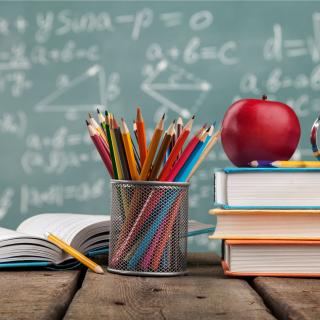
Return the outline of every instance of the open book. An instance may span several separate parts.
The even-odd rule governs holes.
[[[88,256],[92,256],[108,252],[110,229],[110,216],[106,215],[91,215],[67,213],[48,213],[34,216],[22,222],[18,227],[16,231],[4,228],[0,228],[0,268],[15,267],[38,267],[71,268],[79,264],[69,255],[64,252],[54,244],[45,238],[45,233],[50,232],[66,242],[74,248]],[[193,236],[214,231],[214,226],[198,222],[194,220],[189,220],[188,231],[187,236]]]
[[[110,225],[110,216],[104,215],[92,215],[61,213],[53,213],[49,214],[42,214],[31,217],[20,224],[16,231],[4,228],[0,228],[0,267],[23,266],[52,266],[74,261],[71,257],[51,242],[45,239],[44,232],[51,232],[79,251],[91,255],[95,253],[102,253],[101,250],[107,251],[109,239]]]

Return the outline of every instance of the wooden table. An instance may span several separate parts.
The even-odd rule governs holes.
[[[259,277],[252,279],[230,278],[224,276],[219,262],[219,258],[213,254],[189,254],[188,276],[159,278],[123,276],[107,273],[103,275],[98,275],[84,269],[73,271],[1,271],[0,276],[0,319],[10,320],[15,319],[69,319],[205,319],[267,320],[276,319],[320,319],[320,279],[302,279]]]

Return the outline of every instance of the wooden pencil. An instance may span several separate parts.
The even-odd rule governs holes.
[[[175,178],[189,157],[194,150],[197,145],[200,141],[201,137],[207,129],[203,126],[197,133],[189,142],[186,147],[183,151],[181,155],[172,168],[167,179],[169,181],[174,181]]]
[[[213,133],[213,125],[207,129],[207,130],[200,138],[200,140],[191,154],[175,178],[174,181],[179,182],[185,182],[189,174],[197,161],[201,155],[206,145],[209,141]]]
[[[120,158],[119,152],[117,144],[114,130],[113,125],[113,119],[114,119],[112,114],[109,114],[110,132],[113,148],[115,161],[117,170],[118,178],[118,179],[122,180],[123,179],[123,175]]]
[[[175,120],[169,127],[166,132],[161,144],[159,148],[159,150],[152,166],[151,172],[149,177],[148,180],[156,180],[159,171],[164,158],[167,150],[173,137],[175,134]]]
[[[176,125],[175,123],[174,130],[174,134],[172,136],[169,146],[167,150],[168,154],[169,152],[169,155],[172,150],[176,141]]]
[[[118,150],[120,160],[122,169],[123,177],[123,179],[127,180],[131,180],[131,178],[128,164],[126,155],[125,153],[124,144],[123,142],[121,133],[120,128],[115,118],[113,118],[113,128]]]
[[[88,131],[91,138],[96,148],[110,175],[113,179],[114,176],[111,159],[110,158],[105,149],[102,143],[102,139],[99,135],[95,128],[91,125],[90,125],[88,121],[86,121]]]
[[[221,134],[221,130],[218,130],[211,138],[207,144],[201,155],[197,161],[195,165],[189,174],[186,180],[186,181],[190,181],[190,180],[194,174],[206,157],[218,140]]]
[[[92,113],[88,113],[89,117],[89,122],[98,132],[100,136],[104,139],[107,144],[108,144],[107,138],[103,130],[99,125],[91,114]]]
[[[166,181],[170,171],[174,163],[178,157],[180,152],[181,151],[184,144],[190,133],[195,116],[193,116],[188,122],[184,128],[181,134],[177,140],[174,147],[171,152],[160,174],[159,179],[161,181]]]
[[[64,241],[51,233],[47,232],[45,234],[45,238],[47,239],[66,252],[77,260],[96,273],[103,274],[104,272],[101,266],[97,264],[93,261],[72,247]]]
[[[118,179],[117,167],[116,165],[114,153],[114,150],[111,137],[110,126],[110,118],[108,113],[107,111],[105,112],[106,116],[105,118],[106,124],[106,128],[107,136],[110,152],[110,156],[112,164],[114,175],[114,179]]]
[[[154,131],[150,144],[148,148],[147,156],[141,170],[140,179],[141,180],[147,180],[153,160],[157,150],[161,136],[163,132],[164,120],[165,114],[164,114],[157,125]]]
[[[320,161],[297,161],[293,160],[287,161],[280,161],[282,160],[272,161],[260,160],[258,161],[252,161],[248,164],[252,167],[264,167],[285,168],[319,168],[320,166]]]
[[[147,156],[147,145],[145,129],[144,121],[142,115],[141,110],[138,106],[137,111],[136,122],[137,131],[136,129],[138,144],[139,151],[140,157],[141,167],[142,169]]]
[[[178,118],[177,123],[176,138],[177,140],[181,134],[183,130],[183,121],[181,116],[179,117]],[[182,151],[180,151],[179,156],[180,156]]]
[[[122,117],[121,119],[121,124],[122,122],[121,130],[122,138],[124,145],[126,155],[130,173],[132,180],[139,180],[139,176],[134,156],[134,153],[130,133],[124,119]]]

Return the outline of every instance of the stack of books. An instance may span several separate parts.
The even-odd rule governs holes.
[[[320,276],[320,169],[303,168],[228,168],[215,172],[214,181],[215,208],[208,212],[217,217],[216,231],[209,239],[222,239],[222,264],[225,274],[237,276],[254,276],[258,275],[277,276]]]

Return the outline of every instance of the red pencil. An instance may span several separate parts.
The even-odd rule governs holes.
[[[200,141],[200,139],[203,134],[207,129],[203,126],[198,132],[190,141],[184,150],[179,158],[174,165],[168,177],[167,176],[167,181],[173,181],[191,154],[196,146]]]
[[[195,116],[193,116],[186,125],[184,129],[178,139],[177,139],[175,144],[159,176],[159,181],[167,181],[167,178],[170,173],[171,169],[181,150],[191,130],[193,122]]]
[[[109,173],[112,178],[114,177],[111,160],[108,154],[102,141],[102,139],[96,130],[87,122],[87,127],[91,138],[96,147],[96,148],[100,155]]]

